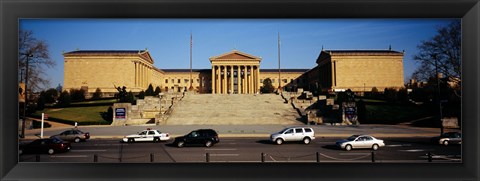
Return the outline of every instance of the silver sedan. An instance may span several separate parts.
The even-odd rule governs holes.
[[[376,150],[380,147],[384,147],[385,145],[384,141],[369,135],[353,135],[349,137],[349,138],[337,141],[336,144],[339,147],[348,151],[352,149],[363,148],[370,148],[374,150]]]

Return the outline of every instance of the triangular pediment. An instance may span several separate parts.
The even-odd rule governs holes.
[[[251,55],[246,53],[241,52],[237,50],[233,50],[233,51],[228,52],[224,54],[216,56],[210,58],[210,60],[261,60],[261,58],[256,56]]]

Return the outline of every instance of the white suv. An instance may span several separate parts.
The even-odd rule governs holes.
[[[270,139],[272,141],[279,145],[286,141],[303,141],[303,143],[308,144],[313,140],[315,139],[314,132],[312,128],[308,127],[290,127],[284,129],[277,133],[271,134]]]

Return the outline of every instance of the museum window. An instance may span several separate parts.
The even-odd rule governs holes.
[[[181,83],[181,79],[178,79],[177,83]]]
[[[283,79],[281,80],[285,83],[287,83],[287,79]]]
[[[184,79],[184,83],[188,83],[190,81],[188,79]]]
[[[168,79],[165,79],[165,83],[168,83]]]

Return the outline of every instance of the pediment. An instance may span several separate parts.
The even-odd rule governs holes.
[[[228,52],[224,54],[217,56],[211,57],[210,60],[261,60],[261,58],[256,56],[255,56],[245,53],[235,50]]]

